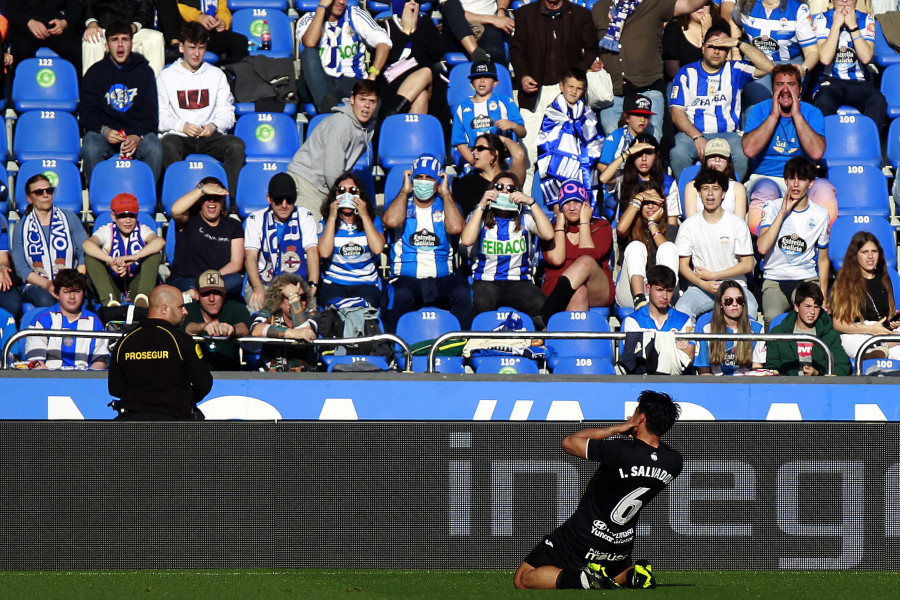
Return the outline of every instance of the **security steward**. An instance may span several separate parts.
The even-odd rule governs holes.
[[[119,342],[113,351],[109,368],[108,387],[110,394],[121,399],[110,404],[119,413],[116,420],[203,420],[203,414],[196,406],[211,390],[213,380],[199,345],[194,342],[191,336],[178,329],[187,314],[181,291],[170,285],[159,285],[149,295],[149,317]]]

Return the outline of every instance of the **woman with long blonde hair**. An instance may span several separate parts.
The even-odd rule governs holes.
[[[700,375],[740,375],[751,369],[763,368],[766,357],[765,342],[735,341],[718,340],[708,341],[700,341],[699,353],[693,362]],[[735,280],[727,280],[722,282],[717,292],[710,322],[706,324],[700,329],[699,333],[762,333],[763,329],[762,325],[749,317],[747,309],[747,298],[743,287]]]

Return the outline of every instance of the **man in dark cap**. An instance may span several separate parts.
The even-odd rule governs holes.
[[[226,288],[221,272],[214,270],[207,270],[198,277],[196,289],[200,297],[199,301],[188,305],[183,327],[188,334],[207,336],[213,338],[222,338],[235,339],[249,335],[252,320],[246,306],[239,301],[226,299]],[[219,343],[211,341],[202,345],[206,361],[212,370],[240,370],[240,364],[237,345],[233,343]]]

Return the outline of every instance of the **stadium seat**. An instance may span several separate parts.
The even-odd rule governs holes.
[[[51,307],[39,306],[26,309],[23,308],[24,312],[19,325],[18,331],[23,331],[31,326],[37,319],[39,315]],[[23,360],[25,352],[25,342],[27,338],[19,339],[12,347],[11,352],[16,360]]]
[[[16,69],[12,85],[12,101],[14,109],[19,113],[35,110],[51,110],[73,112],[77,109],[79,98],[78,78],[74,67],[69,61],[58,58],[31,58],[23,60]]]
[[[388,207],[403,187],[403,175],[406,168],[398,167],[388,171],[384,187],[384,203],[385,209]]]
[[[881,170],[870,165],[844,165],[830,168],[827,179],[836,187],[838,202],[838,215],[865,215],[890,217],[891,210],[887,180]]]
[[[520,311],[507,307],[501,307],[494,311],[489,311],[481,313],[475,316],[470,327],[472,331],[491,331],[505,321],[511,312],[519,316],[522,320],[525,331],[535,331],[534,324],[530,316]]]
[[[612,356],[607,357],[563,357],[558,359],[552,369],[553,374],[558,375],[615,375],[616,373],[612,360]]]
[[[0,164],[5,165],[9,156],[9,143],[7,132],[6,121],[3,121],[0,127]],[[0,110],[4,110],[2,106],[0,106]]]
[[[460,330],[460,325],[456,317],[448,311],[433,307],[426,307],[407,313],[401,316],[396,327],[396,335],[412,346],[421,342],[435,339],[446,333]],[[397,361],[401,368],[405,368],[405,359],[401,352],[397,357]],[[424,363],[421,364],[424,372]]]
[[[484,357],[480,357],[475,366],[475,372],[479,374],[538,374],[539,370],[536,362],[528,358],[517,356],[488,356]]]
[[[887,160],[893,169],[895,176],[900,168],[900,119],[896,119],[891,122],[887,136],[886,152]]]
[[[882,165],[882,158],[878,128],[872,120],[863,115],[840,115],[836,114],[825,117],[825,136],[828,141],[823,159],[829,169],[836,166],[855,165],[870,165],[880,169]]]
[[[246,163],[280,160],[290,161],[299,147],[300,141],[295,121],[290,116],[280,113],[263,112],[244,116],[239,118],[234,130],[234,134],[245,142]]]
[[[0,163],[0,217],[5,218],[9,211],[9,189],[7,184],[9,180],[8,174],[2,163]]]
[[[293,29],[286,13],[281,10],[266,8],[248,8],[234,12],[232,16],[232,30],[245,35],[252,46],[250,55],[261,55],[276,58],[293,58]],[[263,50],[259,48],[263,26],[267,20],[271,36],[271,50]]]
[[[461,374],[466,372],[464,364],[464,359],[460,356],[436,356],[434,364],[434,372],[445,374]],[[427,369],[427,356],[413,356],[413,372],[418,373],[424,373]]]
[[[876,19],[875,31],[874,60],[879,66],[884,67],[891,65],[900,63],[900,56],[888,43],[885,37],[880,23]]]
[[[894,231],[887,219],[875,216],[863,215],[844,215],[837,218],[831,228],[831,235],[828,253],[832,268],[836,272],[841,268],[845,253],[852,237],[857,231],[867,231],[872,233],[880,242],[884,251],[886,264],[892,269],[897,270],[897,245]]]
[[[288,0],[228,0],[228,6],[231,11],[234,12],[244,9],[263,8],[282,11],[286,11],[288,7]]]
[[[224,169],[216,160],[186,160],[173,163],[165,170],[162,191],[162,201],[165,213],[170,216],[172,206],[178,198],[195,187],[200,180],[206,177],[211,176],[218,178],[223,184],[227,186],[227,177]]]
[[[352,172],[359,177],[363,183],[366,191],[373,203],[376,203],[376,190],[374,177],[369,169],[363,168],[359,168],[355,166]]]
[[[472,62],[466,61],[453,67],[450,72],[449,83],[447,91],[447,101],[454,112],[457,106],[475,93],[468,78],[471,71]],[[509,71],[504,65],[496,64],[498,75],[498,83],[494,90],[496,93],[503,94],[512,98],[513,96],[513,88]]]
[[[170,219],[167,225],[165,235],[165,248],[166,262],[171,265],[174,260],[174,253],[176,238],[176,227],[174,219]]]
[[[586,358],[613,357],[613,351],[612,340],[584,339],[580,340],[572,339],[548,339],[545,344],[555,350],[548,359],[548,364],[551,370],[556,373],[556,364],[563,358],[575,357]],[[552,316],[547,325],[547,332],[609,332],[610,328],[607,320],[598,313],[587,311],[563,311]]]
[[[467,55],[463,52],[447,52],[444,57],[445,62],[447,63],[448,67],[453,68],[458,65],[468,63],[469,61]]]
[[[446,147],[441,123],[435,116],[424,114],[399,114],[389,116],[383,121],[378,146],[378,160],[386,170],[399,165],[407,170],[420,155],[427,153],[435,156],[444,164],[446,159]]]
[[[89,196],[90,208],[95,216],[108,212],[112,198],[119,193],[127,192],[133,194],[138,200],[141,213],[153,214],[157,206],[156,186],[152,170],[148,164],[137,160],[121,160],[114,157],[96,164],[89,190]]]
[[[773,318],[769,325],[769,331],[781,323],[785,318],[785,317],[793,311],[789,311],[778,315]]]
[[[248,114],[252,114],[257,112],[256,106],[254,102],[243,102],[239,103],[237,102],[234,104],[236,117],[240,117]],[[294,103],[285,103],[281,113],[293,117],[297,114],[298,105]]]
[[[16,176],[14,197],[19,215],[23,214],[28,205],[27,196],[25,192],[25,182],[34,175],[41,174],[46,176],[55,189],[54,196],[54,205],[80,214],[83,208],[81,176],[76,165],[71,162],[51,159],[31,160],[22,164]]]
[[[389,366],[387,360],[384,356],[356,355],[326,355],[321,357],[322,362],[327,366],[327,372],[333,372],[335,366],[341,364],[350,364],[358,362],[367,362],[385,371],[389,370]]]
[[[353,170],[357,170],[368,169],[374,165],[374,153],[371,141],[365,153],[360,157],[354,165]],[[307,124],[304,133],[304,140],[308,139],[314,129],[326,118],[333,113],[315,114]]]
[[[23,113],[17,120],[15,125],[13,149],[15,158],[20,164],[29,160],[52,159],[76,163],[80,158],[80,134],[78,124],[74,116],[67,112],[56,110],[35,110]]]
[[[685,198],[685,191],[689,183],[692,182],[700,170],[700,164],[695,164],[684,169],[678,177],[677,182],[680,195],[682,215],[686,215]]]
[[[881,91],[888,103],[887,110],[887,114],[888,118],[893,120],[900,116],[900,64],[894,64],[886,68],[883,73],[880,86]]]
[[[268,182],[275,173],[286,171],[287,162],[252,162],[245,165],[241,170],[238,177],[235,199],[239,216],[243,219],[247,218],[250,213],[268,206],[267,198]]]
[[[900,307],[900,275],[896,269],[891,268],[887,270],[892,284],[894,298],[896,307]]]
[[[900,370],[900,360],[896,360],[888,358],[880,359],[864,359],[862,365],[862,373],[868,375],[873,371],[877,372],[896,371]]]

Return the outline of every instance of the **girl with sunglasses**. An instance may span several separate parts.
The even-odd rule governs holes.
[[[501,306],[509,306],[526,313],[533,318],[539,315],[546,297],[532,281],[533,251],[531,241],[534,234],[544,241],[551,241],[554,234],[552,225],[540,206],[533,198],[521,192],[518,178],[510,172],[502,172],[494,179],[492,188],[486,191],[470,216],[460,238],[462,246],[474,247],[473,281],[474,314],[495,310]]]
[[[503,172],[507,170],[516,176],[518,181],[524,181],[526,156],[525,151],[520,144],[511,139],[494,134],[483,134],[478,136],[472,148],[474,172],[456,179],[453,186],[453,196],[463,215],[468,215],[473,211],[485,192],[491,189],[495,178]]]
[[[607,213],[611,216],[620,217],[633,197],[635,188],[640,182],[655,181],[664,192],[663,196],[666,201],[666,210],[668,223],[676,226],[682,213],[680,195],[676,180],[665,172],[663,164],[659,157],[660,146],[654,135],[644,132],[635,136],[629,147],[611,162],[601,174],[599,180],[608,187],[605,199]],[[614,182],[614,188],[610,192],[610,182]]]
[[[310,289],[306,282],[296,274],[286,273],[276,276],[266,289],[265,298],[262,308],[254,320],[251,330],[252,337],[263,337],[311,342],[317,338],[317,325],[311,316],[308,304],[310,297]],[[291,346],[277,344],[266,344],[262,346],[263,368],[268,371],[308,371],[315,367],[317,360],[315,348],[307,345]]]
[[[705,171],[712,170],[723,172],[728,178],[729,185],[722,203],[722,208],[726,211],[730,212],[741,218],[746,218],[747,212],[747,193],[745,187],[736,177],[730,146],[725,138],[715,138],[707,141],[704,157],[698,177]],[[703,210],[703,205],[695,187],[689,183],[685,188],[684,206],[685,219]]]
[[[762,368],[766,360],[766,349],[765,342],[735,341],[704,341],[700,342],[698,354],[693,362],[700,375],[740,375],[752,369]],[[709,322],[702,325],[704,318],[700,318],[698,333],[763,333],[763,327],[761,323],[749,318],[746,307],[747,301],[743,287],[735,280],[725,280],[719,287]]]
[[[678,224],[669,224],[667,217],[667,205],[662,188],[657,181],[641,181],[634,189],[634,195],[620,216],[616,228],[621,269],[616,290],[616,301],[619,306],[639,308],[646,304],[645,283],[647,268],[654,265],[662,265],[671,269],[677,276],[679,264],[679,254],[674,242],[677,236]]]
[[[318,293],[318,304],[325,306],[338,298],[361,297],[373,307],[380,309],[382,294],[378,286],[377,259],[386,246],[381,219],[375,215],[375,207],[360,178],[352,172],[347,172],[338,177],[323,204],[321,211],[326,216],[318,243],[318,251],[323,265],[322,286]]]
[[[541,313],[545,324],[553,314],[564,310],[575,311],[585,311],[594,306],[610,306],[615,296],[615,287],[609,265],[609,257],[612,246],[612,231],[609,222],[602,218],[594,219],[587,190],[577,180],[567,180],[561,185],[557,203],[554,207],[554,238],[543,243],[543,254],[547,264],[542,289],[548,298]]]

